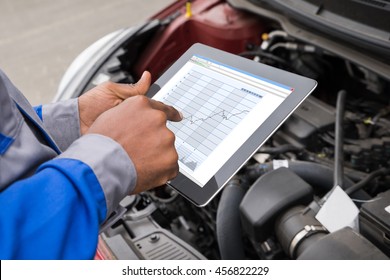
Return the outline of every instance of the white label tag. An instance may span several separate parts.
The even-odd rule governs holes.
[[[347,194],[338,186],[337,186],[328,198],[316,216],[316,219],[331,232],[334,232],[340,229],[348,226],[353,229],[358,231],[358,218],[359,210]]]
[[[286,160],[273,160],[273,169],[275,170],[281,167],[286,167],[286,168],[290,167],[288,165],[288,161]]]
[[[386,207],[385,206],[385,211],[389,213],[390,215],[390,205]]]
[[[257,162],[262,164],[266,162],[269,158],[270,156],[271,155],[267,154],[258,153],[253,156],[253,157]]]

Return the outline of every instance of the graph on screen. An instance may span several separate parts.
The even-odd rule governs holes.
[[[261,100],[262,96],[245,88],[224,83],[223,77],[219,78],[215,76],[211,77],[203,74],[195,69],[190,69],[180,80],[163,98],[163,102],[167,104],[172,105],[183,113],[184,119],[179,123],[169,122],[168,127],[175,133],[176,139],[175,145],[179,155],[179,161],[193,171],[201,164],[234,129]]]

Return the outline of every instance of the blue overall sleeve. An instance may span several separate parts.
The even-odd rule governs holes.
[[[96,249],[98,226],[106,217],[106,207],[103,193],[95,175],[89,167],[79,161],[70,159],[58,159],[49,161],[41,166],[36,174],[30,178],[16,182],[5,190],[0,197],[0,205],[4,205],[0,215],[1,230],[0,249],[0,259],[91,259]]]
[[[0,193],[0,204],[2,208],[0,212],[0,259],[92,259],[96,250],[99,226],[125,195],[130,193],[135,186],[136,178],[134,166],[121,146],[112,139],[99,135],[85,135],[74,142],[66,151],[56,158],[42,164],[33,176],[17,181]]]

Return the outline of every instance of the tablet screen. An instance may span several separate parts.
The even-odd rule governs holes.
[[[180,122],[168,122],[167,127],[173,131],[176,137],[175,145],[179,155],[179,162],[180,172],[202,188],[248,139],[294,89],[290,86],[286,85],[243,71],[206,57],[194,54],[186,63],[159,91],[153,98],[173,106],[184,114],[184,119]]]

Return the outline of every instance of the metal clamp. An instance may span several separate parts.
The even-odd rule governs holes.
[[[289,247],[289,251],[290,257],[295,258],[295,255],[297,247],[304,239],[316,233],[321,232],[328,232],[325,227],[324,227],[320,225],[306,225],[303,229],[296,234],[292,240]]]

